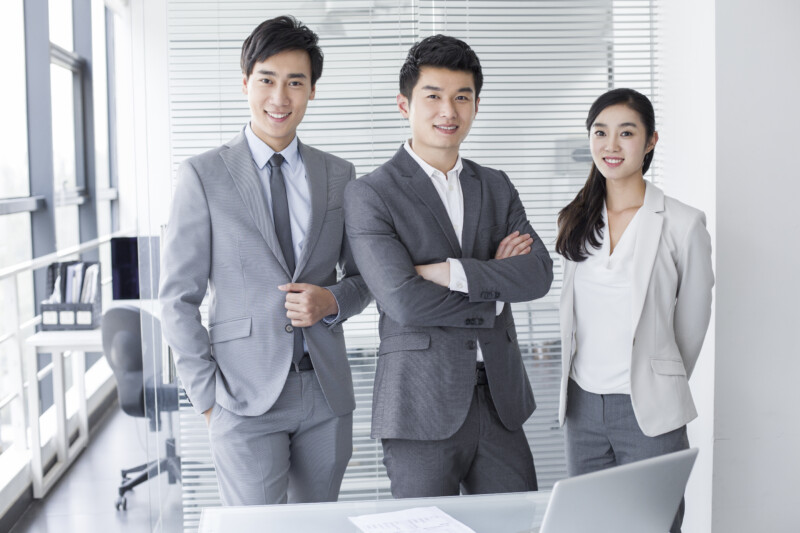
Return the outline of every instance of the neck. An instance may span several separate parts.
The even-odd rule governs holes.
[[[415,146],[412,138],[410,145],[413,151],[423,160],[446,176],[449,171],[455,166],[459,156],[458,147],[451,149],[442,149],[434,148],[430,149],[423,146],[421,147]]]
[[[646,185],[642,175],[638,175],[625,180],[606,180],[606,206],[608,211],[613,212],[620,212],[628,209],[641,207],[643,203],[646,189]]]

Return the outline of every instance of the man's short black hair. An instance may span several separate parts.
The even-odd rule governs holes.
[[[242,46],[241,59],[241,66],[243,74],[249,78],[253,71],[255,64],[281,52],[293,50],[303,50],[307,52],[310,58],[311,66],[311,83],[313,87],[322,74],[323,62],[323,54],[318,44],[318,37],[313,31],[291,16],[281,16],[262,22],[245,40]]]
[[[444,68],[455,71],[465,71],[473,73],[476,99],[480,94],[483,82],[482,69],[478,58],[474,51],[463,41],[453,37],[438,34],[428,37],[413,45],[409,51],[405,62],[401,68],[399,81],[400,93],[410,100],[414,86],[417,84],[422,66],[427,66]]]

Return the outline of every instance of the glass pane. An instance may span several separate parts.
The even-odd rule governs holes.
[[[29,259],[31,258],[32,251],[30,221],[30,214],[26,213],[19,213],[15,214],[0,216],[0,233],[3,237],[0,240],[0,268],[8,267]],[[0,301],[7,302],[8,300],[3,298]],[[2,316],[2,311],[0,311],[0,319]],[[1,309],[6,306],[0,306]]]
[[[77,205],[56,207],[55,214],[56,236],[56,244],[57,250],[63,250],[68,247],[78,245],[79,243],[79,214]]]
[[[73,51],[73,20],[72,16],[73,4],[72,0],[49,0],[49,23],[50,41],[55,44],[67,50]]]
[[[27,160],[27,133],[25,69],[25,55],[21,53],[4,53],[2,60],[2,67],[5,81],[0,89],[0,115],[3,121],[3,126],[0,130],[0,198],[26,196],[30,194]],[[0,3],[0,49],[8,51],[24,49],[24,35],[23,4],[21,0]]]
[[[73,189],[76,185],[75,122],[73,72],[57,65],[51,65],[51,90],[53,141],[54,189],[56,196],[63,191]]]

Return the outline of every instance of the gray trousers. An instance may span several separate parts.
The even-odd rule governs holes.
[[[507,430],[500,422],[487,385],[476,385],[469,411],[461,428],[452,436],[443,440],[382,439],[384,461],[391,484],[392,495],[396,498],[447,496],[462,494],[481,494],[528,491],[537,490],[537,482],[533,459],[523,428],[512,431]]]
[[[649,437],[643,434],[636,420],[629,394],[595,394],[585,391],[570,378],[568,385],[566,420],[566,442],[568,475],[573,476],[588,473],[689,448],[686,426],[655,437]],[[670,532],[680,533],[684,512],[684,500],[682,499]]]
[[[212,454],[222,499],[225,505],[255,505],[336,501],[347,464],[352,454],[352,413],[336,417],[329,407],[317,379],[315,371],[290,372],[282,392],[272,409],[259,416],[241,416],[226,410],[217,404],[213,408],[209,423],[209,433]]]

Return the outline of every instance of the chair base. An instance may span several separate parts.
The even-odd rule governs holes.
[[[180,458],[176,453],[175,438],[166,439],[166,457],[160,460],[156,460],[131,468],[121,470],[122,480],[118,489],[118,497],[115,503],[116,510],[127,510],[127,502],[126,493],[133,490],[133,488],[152,478],[156,478],[160,473],[166,473],[168,477],[168,483],[173,484],[181,480]],[[134,473],[139,473],[135,477],[131,478],[127,476]]]

